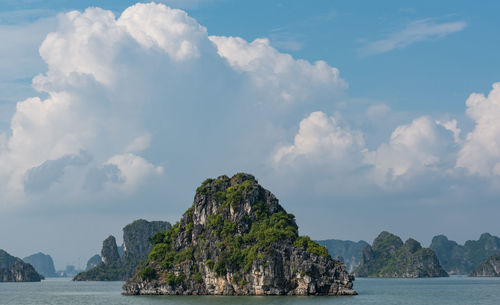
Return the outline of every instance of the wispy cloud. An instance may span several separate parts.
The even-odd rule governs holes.
[[[400,31],[390,34],[387,38],[380,40],[369,42],[363,47],[359,51],[362,56],[365,56],[384,53],[396,49],[404,48],[414,43],[427,40],[442,38],[450,34],[460,31],[466,27],[467,23],[463,21],[450,22],[444,23],[437,23],[431,19],[421,19],[410,23]]]

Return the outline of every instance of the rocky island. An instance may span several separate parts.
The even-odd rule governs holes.
[[[360,265],[355,269],[354,274],[359,277],[382,277],[405,278],[438,277],[448,277],[446,271],[442,268],[436,255],[431,249],[426,248],[422,248],[421,244],[415,240],[410,238],[404,244],[399,237],[388,232],[384,231],[378,235],[373,242],[372,246],[365,246],[362,253]]]
[[[132,278],[124,284],[124,294],[133,295],[141,294],[146,295],[354,295],[353,284],[354,277],[349,275],[344,264],[331,258],[326,248],[319,245],[306,236],[299,236],[294,216],[286,212],[272,193],[260,186],[251,174],[238,174],[232,177],[221,176],[216,179],[207,179],[196,191],[193,204],[184,214],[180,221],[168,231],[156,234],[152,239],[154,247],[145,263],[139,265]]]
[[[484,262],[483,262],[474,270],[469,274],[469,276],[474,277],[500,277],[500,252],[499,252],[487,258]]]
[[[40,252],[35,254],[34,254],[27,257],[23,258],[23,261],[30,264],[34,267],[37,272],[45,277],[56,277],[58,276],[55,269],[54,264],[54,263],[51,256]]]
[[[36,272],[33,266],[29,264],[24,262],[19,258],[12,256],[5,251],[0,249],[0,282],[38,282],[42,280],[43,276]]]
[[[430,248],[435,251],[444,269],[451,274],[468,274],[474,270],[490,256],[500,251],[500,238],[487,233],[482,233],[478,240],[467,240],[464,245],[460,245],[454,241],[450,240],[445,235],[438,235],[433,238],[431,243]]]
[[[139,263],[147,258],[152,246],[149,240],[154,234],[170,229],[170,223],[163,221],[148,221],[140,219],[129,224],[123,228],[123,255],[120,256],[115,237],[111,236],[104,240],[101,252],[101,256],[97,255],[92,257],[87,264],[87,266],[97,265],[90,269],[75,276],[73,280],[78,281],[112,281],[125,280],[131,277],[134,270]],[[101,262],[95,261],[100,258]]]

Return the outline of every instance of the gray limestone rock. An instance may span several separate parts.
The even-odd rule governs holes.
[[[180,221],[167,232],[157,234],[151,239],[155,245],[146,262],[140,265],[124,286],[124,294],[135,295],[324,295],[354,295],[353,284],[354,277],[349,275],[344,264],[331,258],[326,248],[303,236],[298,237],[298,229],[293,215],[286,212],[272,193],[260,186],[252,175],[244,174],[237,174],[230,179],[226,176],[206,180],[197,190],[192,207],[187,210]]]

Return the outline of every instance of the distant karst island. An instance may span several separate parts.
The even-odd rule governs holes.
[[[364,241],[355,242],[347,240],[330,239],[313,241],[307,236],[299,236],[294,215],[287,213],[272,193],[262,187],[252,174],[239,173],[230,178],[226,176],[205,180],[196,190],[193,204],[174,226],[165,221],[150,221],[139,219],[123,227],[123,244],[118,247],[115,237],[111,235],[103,241],[101,253],[93,256],[88,260],[85,272],[77,271],[74,266],[68,266],[62,271],[56,271],[51,256],[40,252],[26,257],[22,260],[0,249],[0,282],[27,282],[40,281],[45,278],[73,275],[75,281],[125,281],[122,294],[131,295],[357,295],[353,287],[354,277],[380,277],[403,278],[446,277],[450,274],[467,275],[473,277],[500,277],[500,238],[488,233],[482,233],[478,240],[468,240],[462,246],[443,235],[435,235],[429,248],[425,248],[417,241],[411,238],[403,242],[400,237],[386,231],[380,232],[371,245]]]
[[[354,270],[354,274],[359,277],[379,277],[410,278],[433,277],[448,277],[446,271],[442,268],[434,251],[428,248],[423,248],[420,243],[410,237],[404,244],[399,237],[386,231],[384,231],[375,238],[372,245],[365,246],[362,252],[361,261],[360,265]]]
[[[0,249],[0,282],[37,282],[41,281],[44,277],[40,274],[36,272],[35,268],[31,265],[23,261],[19,258],[12,256],[5,251]]]
[[[430,246],[436,253],[444,269],[451,274],[468,274],[474,277],[475,273],[470,273],[474,270],[489,257],[497,253],[500,253],[500,238],[487,233],[483,233],[478,240],[469,240],[464,243],[464,245],[460,245],[454,241],[450,240],[445,235],[438,235],[433,238]]]
[[[154,246],[146,262],[139,265],[132,278],[124,284],[124,294],[135,295],[141,294],[146,295],[354,295],[353,284],[354,277],[349,275],[344,264],[337,260],[331,258],[326,248],[316,243],[306,236],[299,236],[294,216],[286,212],[272,193],[260,186],[254,176],[240,173],[232,177],[221,176],[216,179],[207,179],[196,191],[193,204],[184,214],[180,221],[169,230],[152,236]]]
[[[147,221],[143,219],[139,219],[127,225],[123,229],[123,239],[124,243],[122,247],[117,247],[115,236],[110,236],[103,241],[101,256],[97,255],[91,257],[87,263],[87,270],[73,277],[75,281],[114,281],[125,280],[131,277],[134,270],[139,263],[147,258],[152,248],[150,238],[157,233],[167,231],[171,227],[170,223],[163,221]],[[121,255],[119,249],[123,248]]]

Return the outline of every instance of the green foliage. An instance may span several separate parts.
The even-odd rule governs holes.
[[[295,242],[295,246],[301,248],[305,248],[307,252],[320,256],[325,257],[329,257],[329,255],[328,251],[326,247],[320,245],[314,241],[311,240],[309,236],[301,236],[297,238]]]
[[[211,270],[213,271],[214,267],[214,264],[213,260],[209,259],[206,261],[206,263],[207,267]]]
[[[200,272],[196,272],[193,277],[194,281],[198,283],[202,283],[203,282],[203,278],[201,273]]]
[[[200,186],[196,189],[196,193],[206,194],[208,193],[207,186],[209,184],[213,182],[215,180],[210,178],[209,178],[204,181],[203,182],[201,186]]]
[[[155,279],[156,277],[156,271],[151,266],[147,266],[145,267],[139,271],[139,277],[141,277],[143,279],[148,280]]]
[[[218,214],[214,214],[216,215],[212,215],[208,216],[207,221],[207,226],[210,228],[217,228],[221,226],[223,224],[222,215]]]
[[[225,274],[225,266],[226,268],[225,259],[223,258],[219,258],[215,264],[213,270],[216,274],[220,276],[224,274]]]
[[[328,253],[325,247],[320,246],[306,237],[299,237],[294,215],[286,213],[281,207],[276,212],[270,213],[268,205],[263,198],[253,203],[252,208],[253,215],[246,215],[241,224],[250,224],[250,231],[243,233],[238,231],[239,224],[226,217],[230,214],[230,208],[237,208],[254,189],[259,187],[255,179],[242,180],[247,177],[242,174],[236,174],[231,181],[226,176],[216,180],[206,179],[196,191],[210,197],[218,202],[218,213],[207,216],[205,231],[198,235],[198,250],[191,246],[184,249],[174,249],[174,241],[179,235],[180,226],[176,224],[168,231],[153,237],[152,241],[155,245],[149,257],[151,261],[161,262],[162,266],[167,270],[172,270],[173,266],[200,256],[201,251],[210,244],[215,244],[218,250],[216,259],[207,259],[206,266],[220,276],[228,272],[239,272],[243,268],[247,273],[256,261],[265,262],[267,256],[272,250],[273,243],[284,241],[294,242],[311,253],[327,257]],[[190,232],[193,228],[192,218],[193,208],[189,208],[184,215],[182,229],[186,232]],[[192,269],[194,281],[201,281],[202,277],[198,270]],[[174,275],[171,271],[167,277],[167,283],[175,283]],[[244,283],[243,278],[235,278],[236,282]],[[231,187],[227,187],[230,182]],[[223,184],[227,189],[223,189]]]
[[[174,272],[171,272],[167,274],[166,279],[166,283],[171,286],[173,286],[178,285],[182,283],[186,277],[184,273],[180,273],[177,277]]]
[[[163,243],[166,235],[166,232],[158,232],[147,240],[153,245],[160,244],[158,243]]]

